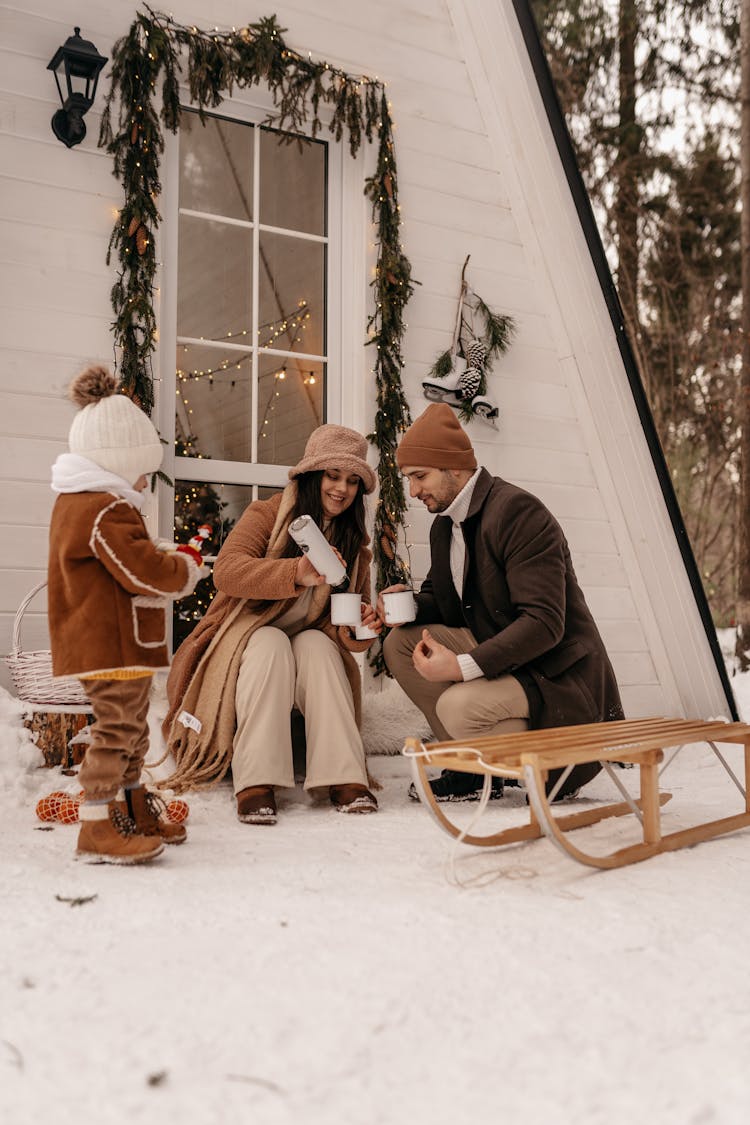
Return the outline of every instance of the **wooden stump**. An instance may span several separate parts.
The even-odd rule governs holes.
[[[85,748],[81,743],[69,748],[68,742],[93,720],[93,714],[79,713],[36,711],[24,720],[24,724],[31,732],[36,744],[43,754],[45,767],[59,766],[68,769],[81,763]]]

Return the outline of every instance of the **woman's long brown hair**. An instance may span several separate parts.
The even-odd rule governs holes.
[[[349,571],[356,560],[366,536],[364,494],[364,482],[359,478],[357,492],[351,505],[332,519],[325,534],[330,543],[340,552]],[[322,531],[326,518],[321,501],[321,484],[324,473],[323,469],[300,474],[296,479],[297,487],[297,498],[289,517],[289,524],[300,515],[310,515]],[[296,557],[302,553],[296,542],[289,536],[282,557]]]

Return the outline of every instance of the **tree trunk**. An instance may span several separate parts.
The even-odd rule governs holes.
[[[738,418],[741,430],[740,491],[739,517],[739,550],[736,652],[740,671],[747,671],[750,666],[750,240],[750,0],[742,0],[741,14],[741,241],[742,277],[742,360]]]
[[[636,118],[636,75],[635,56],[638,27],[637,14],[637,0],[620,0],[618,20],[619,88],[619,122],[617,152],[614,164],[615,189],[614,214],[618,256],[618,289],[630,341],[638,353],[640,341],[638,306],[639,238],[638,228],[639,180],[639,157],[641,145],[641,130]]]

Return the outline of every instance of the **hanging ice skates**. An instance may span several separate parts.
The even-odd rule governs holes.
[[[506,351],[515,328],[512,318],[494,313],[466,283],[465,274],[469,258],[467,254],[462,271],[458,307],[451,348],[438,357],[423,383],[423,394],[431,401],[444,402],[456,408],[463,419],[467,421],[477,417],[496,427],[500,409],[487,396],[487,374],[494,358]]]

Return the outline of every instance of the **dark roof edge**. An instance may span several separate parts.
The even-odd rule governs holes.
[[[556,145],[567,179],[575,206],[610,316],[635,403],[689,580],[733,720],[740,719],[708,603],[650,408],[626,331],[621,304],[609,267],[586,187],[584,183],[529,0],[512,0]]]

